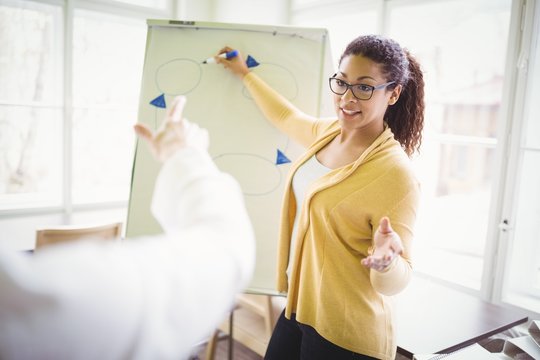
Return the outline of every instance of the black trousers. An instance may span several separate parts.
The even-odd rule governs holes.
[[[321,336],[310,326],[299,323],[295,320],[295,314],[292,315],[290,320],[286,318],[283,311],[280,316],[270,339],[264,359],[267,360],[363,360],[376,360],[375,358],[349,351],[334,344],[325,339]]]

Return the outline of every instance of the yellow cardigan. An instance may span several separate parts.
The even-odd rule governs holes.
[[[306,153],[293,164],[284,192],[278,253],[278,291],[287,291],[286,317],[295,312],[297,321],[314,327],[319,334],[334,344],[355,352],[382,359],[394,359],[396,351],[391,296],[399,292],[407,285],[411,273],[410,254],[413,229],[420,192],[419,185],[410,167],[410,161],[388,127],[355,162],[331,171],[309,187],[303,205],[296,204],[291,184],[292,176],[301,165],[325,146],[341,131],[337,120],[318,119],[303,113],[267,85],[253,72],[244,77],[244,84],[265,116],[279,129],[307,148]],[[404,247],[404,253],[383,273],[368,269],[359,262],[370,253],[374,233],[382,216],[389,216],[393,228],[401,237]],[[293,223],[297,210],[301,210],[290,280],[286,275]]]

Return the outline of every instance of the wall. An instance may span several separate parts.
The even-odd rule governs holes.
[[[258,24],[285,25],[289,24],[289,14],[290,0],[275,0],[271,1],[265,0],[179,0],[178,8],[179,18],[190,20]]]

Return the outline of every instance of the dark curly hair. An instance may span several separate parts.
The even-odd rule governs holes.
[[[399,141],[406,153],[410,156],[420,148],[424,119],[424,85],[423,74],[419,63],[407,50],[402,48],[396,41],[379,35],[367,35],[358,37],[349,43],[341,57],[339,63],[346,57],[352,55],[360,55],[380,64],[387,81],[396,81],[387,88],[392,91],[397,85],[402,85],[402,90],[398,101],[393,105],[388,107],[385,114],[385,120],[392,131],[396,140]]]

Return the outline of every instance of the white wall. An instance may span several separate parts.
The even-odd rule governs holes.
[[[212,21],[213,17],[213,6],[214,0],[178,0],[177,13],[177,17],[182,20],[205,21]]]
[[[289,22],[289,8],[290,0],[185,0],[179,0],[178,12],[181,19],[190,20],[242,23],[253,24],[266,24],[287,25]]]

